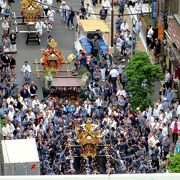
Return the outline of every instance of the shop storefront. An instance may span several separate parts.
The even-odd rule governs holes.
[[[165,32],[165,37],[167,44],[167,53],[165,58],[166,68],[169,70],[173,77],[174,83],[174,88],[176,89],[177,95],[180,98],[180,61],[180,25],[178,20],[177,21],[176,17],[169,19],[168,28],[168,30],[163,32]]]

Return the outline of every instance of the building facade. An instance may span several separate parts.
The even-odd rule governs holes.
[[[180,51],[180,1],[178,0],[162,0],[162,7],[167,16],[167,28],[165,28],[164,33],[165,44],[164,49],[164,62],[166,65],[166,69],[168,69],[172,75],[173,77],[175,87],[177,90],[177,94],[179,98],[180,96]]]

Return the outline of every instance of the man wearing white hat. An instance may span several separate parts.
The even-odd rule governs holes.
[[[66,23],[67,22],[67,18],[69,14],[69,9],[70,9],[68,5],[67,5],[65,1],[64,0],[61,4],[59,11],[60,11],[61,19],[62,23]]]

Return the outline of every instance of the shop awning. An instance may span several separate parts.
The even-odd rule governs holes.
[[[53,77],[51,87],[80,87],[81,85],[80,79],[79,79],[76,77]]]
[[[110,32],[108,27],[103,20],[80,20],[80,24],[82,27],[85,33],[86,32],[94,32],[99,31],[104,33],[108,33]]]

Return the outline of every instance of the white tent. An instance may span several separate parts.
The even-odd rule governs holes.
[[[5,175],[39,175],[40,173],[40,164],[35,139],[22,139],[20,140],[3,140],[2,143],[2,147],[4,162],[4,171]]]

